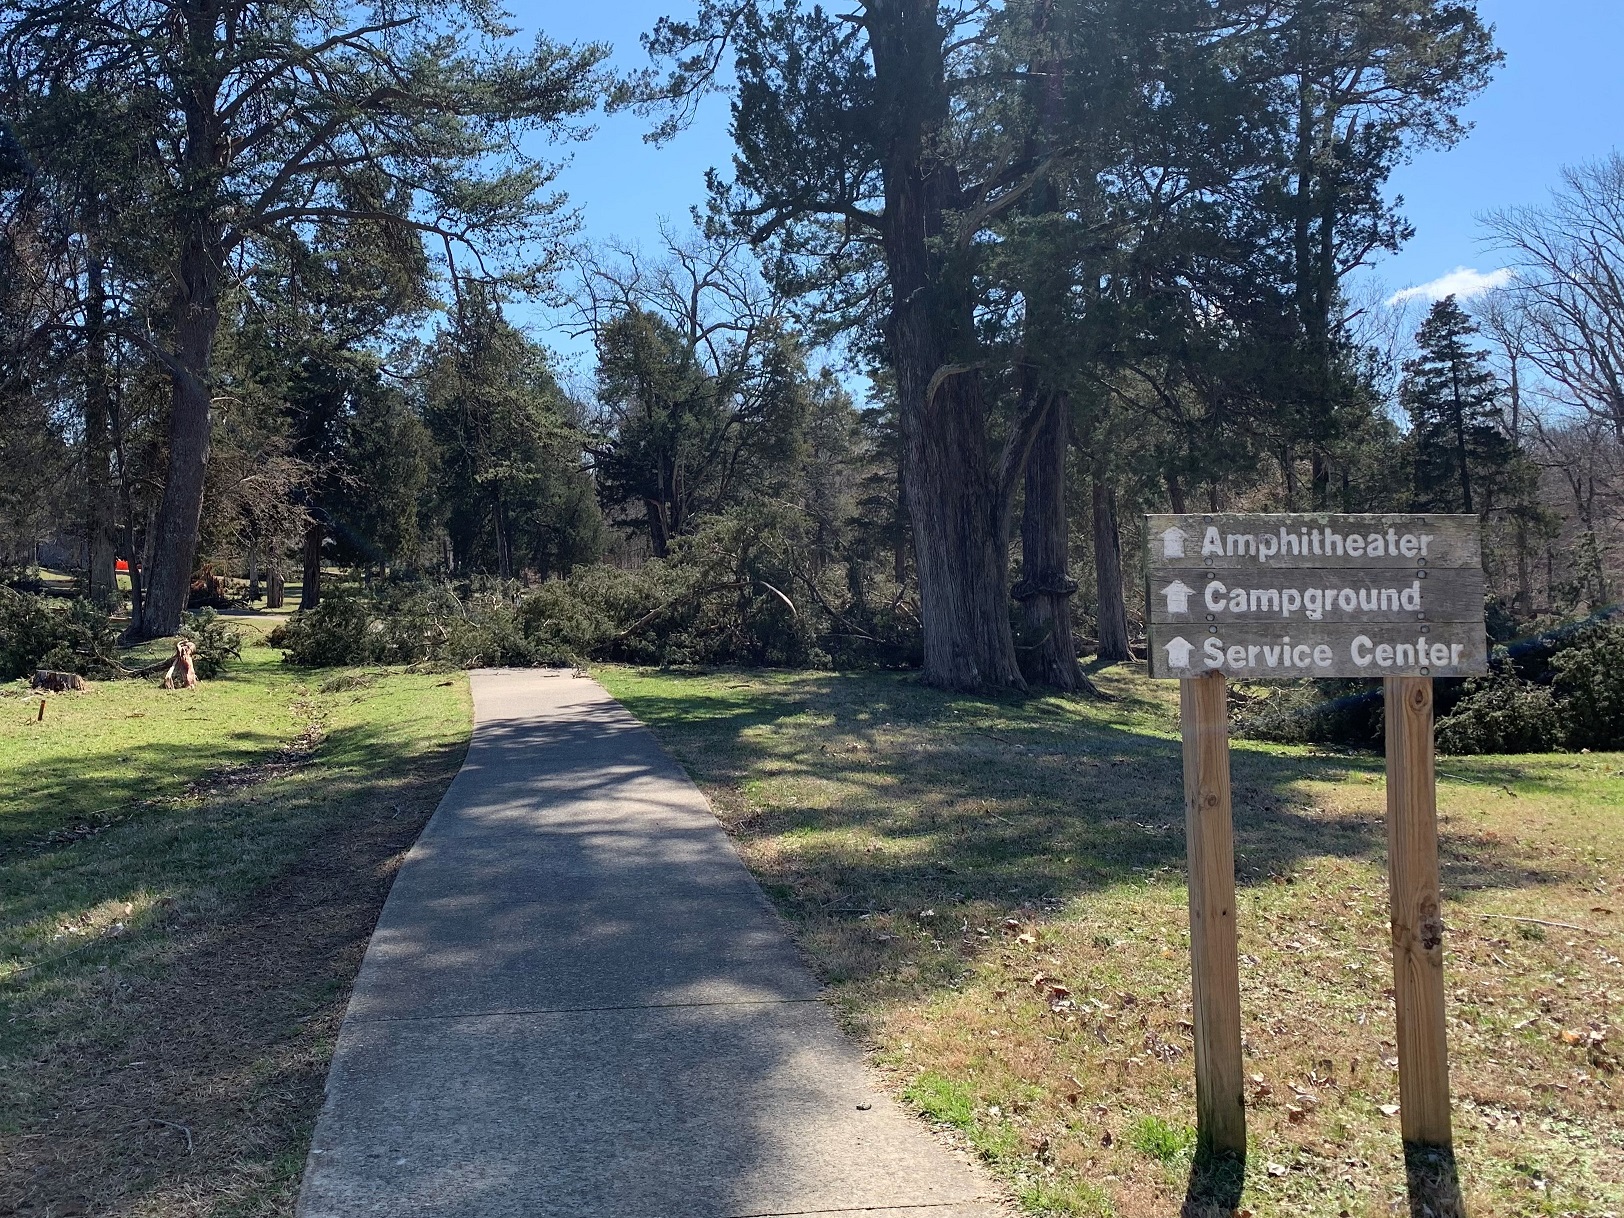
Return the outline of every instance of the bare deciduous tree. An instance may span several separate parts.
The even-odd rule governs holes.
[[[1515,297],[1530,326],[1524,340],[1526,355],[1550,383],[1552,393],[1565,405],[1581,409],[1606,421],[1616,441],[1624,445],[1624,157],[1616,153],[1598,163],[1564,170],[1563,183],[1545,206],[1510,209],[1491,214],[1486,224],[1500,246],[1510,253],[1516,276]]]

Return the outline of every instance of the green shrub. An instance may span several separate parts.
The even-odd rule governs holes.
[[[106,610],[85,599],[61,600],[0,587],[0,681],[31,675],[38,668],[75,672],[90,678],[115,675],[109,659],[116,654],[117,630]]]
[[[286,649],[288,662],[308,667],[330,667],[367,662],[368,633],[374,607],[363,597],[335,590],[328,593],[315,608],[300,610],[273,631],[268,640],[274,645]]]
[[[1436,745],[1442,753],[1461,754],[1544,752],[1560,748],[1564,742],[1563,716],[1550,688],[1521,679],[1508,666],[1466,683],[1464,693],[1447,716],[1440,718],[1436,725]]]
[[[1624,749],[1624,620],[1615,619],[1552,625],[1538,634],[1495,650],[1490,674],[1475,679],[1436,681],[1437,741],[1440,751],[1453,754],[1542,752],[1565,748]],[[1231,718],[1236,735],[1279,741],[1335,743],[1360,747],[1380,747],[1383,724],[1381,690],[1368,681],[1307,680],[1260,685],[1236,683],[1231,686]]]
[[[1383,729],[1383,709],[1380,687],[1372,688],[1369,681],[1336,679],[1305,679],[1261,684],[1235,682],[1230,685],[1230,707],[1233,731],[1237,736],[1288,743],[1323,742],[1365,747],[1380,745]]]
[[[266,640],[286,650],[291,663],[313,667],[371,663],[402,664],[430,662],[462,667],[486,665],[570,665],[591,659],[653,664],[740,664],[758,666],[822,667],[831,663],[811,614],[797,607],[774,578],[752,574],[759,566],[728,548],[738,540],[715,535],[730,522],[725,518],[680,543],[670,559],[649,561],[633,572],[596,564],[528,589],[514,581],[479,580],[458,588],[417,584],[335,587],[314,610],[298,612]],[[789,573],[769,572],[788,586]]]
[[[1555,671],[1554,694],[1560,705],[1568,748],[1624,749],[1624,619],[1594,625],[1576,633],[1572,644],[1555,654],[1550,661]]]
[[[0,587],[0,679],[11,680],[29,673],[37,666],[37,661],[56,646],[61,636],[61,615],[46,602],[45,598]]]
[[[478,587],[465,600],[444,586],[402,586],[373,590],[339,585],[314,608],[296,613],[267,640],[286,649],[289,662],[313,668],[372,663],[397,665],[439,663],[455,667],[564,663],[570,658],[528,639],[521,630],[510,587]]]

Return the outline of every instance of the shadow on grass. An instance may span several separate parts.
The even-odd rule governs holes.
[[[759,879],[784,911],[802,923],[888,911],[935,910],[938,920],[986,917],[973,907],[1065,900],[1133,880],[1182,871],[1185,859],[1181,747],[1166,705],[1140,696],[1106,705],[1046,698],[991,699],[937,692],[903,675],[845,674],[758,681],[735,693],[723,676],[692,678],[662,674],[656,688],[633,686],[620,691],[629,710],[653,727],[700,781],[718,784],[724,819],[746,839],[789,836],[796,847],[756,862]],[[1381,812],[1337,814],[1317,807],[1307,785],[1382,773],[1379,756],[1290,753],[1238,743],[1232,755],[1238,881],[1243,886],[1290,882],[1306,859],[1324,857],[1370,861],[1386,852]],[[1560,864],[1484,834],[1444,832],[1445,895],[1486,887],[1554,883],[1566,878]],[[855,968],[828,979],[853,980],[894,971],[898,946],[842,957]],[[778,793],[765,807],[725,789],[761,777],[773,779]]]
[[[84,820],[98,832],[109,824],[139,814],[144,800],[159,803],[183,796],[188,787],[225,768],[250,765],[274,752],[285,741],[267,732],[237,731],[204,742],[190,741],[134,743],[100,751],[71,753],[33,762],[20,781],[27,793],[26,803],[0,817],[0,864],[16,854],[31,853],[52,843],[38,839],[56,828],[68,828],[67,843],[76,840],[73,822]]]
[[[182,797],[194,782],[193,797],[115,802],[109,817],[82,817],[39,837],[40,818],[8,817],[0,836],[0,941],[16,953],[26,946],[18,930],[29,923],[43,928],[75,924],[88,910],[158,892],[184,916],[188,897],[199,890],[229,898],[265,881],[290,864],[311,837],[339,826],[346,816],[343,800],[356,794],[350,787],[367,779],[394,784],[454,770],[465,748],[461,743],[430,748],[367,724],[336,729],[311,753],[269,776],[288,780],[268,792],[252,784],[255,764],[277,754],[251,733],[238,733],[229,739],[256,742],[210,750],[207,765],[178,770],[161,794]],[[179,745],[153,744],[115,750],[134,777],[171,764]],[[71,769],[106,765],[112,755],[89,754],[56,762],[31,784],[48,801],[56,783],[72,783]],[[26,962],[28,979],[37,980],[69,946],[83,952],[87,945],[70,938],[61,950],[45,950]],[[223,791],[209,790],[208,782],[222,773],[220,762],[248,767]],[[140,928],[131,924],[102,945],[115,955],[125,950]],[[328,789],[338,770],[350,782]],[[44,823],[62,825],[59,811]]]
[[[1231,1218],[1241,1203],[1245,1174],[1245,1156],[1232,1153],[1216,1153],[1203,1148],[1198,1151],[1192,1164],[1180,1218]]]
[[[346,997],[400,852],[410,845],[463,757],[462,741],[430,747],[373,724],[337,729],[308,764],[270,787],[249,787],[187,806],[146,809],[97,836],[0,863],[10,954],[40,946],[38,965],[0,982],[0,1053],[9,1063],[0,1108],[0,1213],[192,1212],[199,1197],[210,1197],[220,1212],[288,1212]],[[143,894],[165,898],[74,952],[15,940],[20,921],[51,928]]]
[[[1466,1218],[1466,1210],[1459,1181],[1457,1164],[1453,1149],[1405,1142],[1404,1155],[1409,1205],[1412,1218]]]

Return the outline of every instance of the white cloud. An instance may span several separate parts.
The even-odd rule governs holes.
[[[1453,271],[1433,281],[1401,290],[1388,299],[1387,304],[1391,307],[1417,299],[1435,302],[1452,295],[1465,301],[1504,286],[1513,279],[1514,273],[1508,268],[1501,268],[1485,273],[1466,267],[1458,267]]]

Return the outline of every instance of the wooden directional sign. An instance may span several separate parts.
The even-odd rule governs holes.
[[[1485,672],[1484,587],[1476,516],[1244,514],[1148,516],[1148,612],[1152,676],[1181,679],[1190,910],[1198,1148],[1204,1153],[1245,1159],[1246,1135],[1225,677],[1385,677],[1391,919],[1402,1135],[1408,1149],[1452,1154],[1434,775],[1432,677]],[[1415,1212],[1461,1214],[1458,1192],[1440,1175],[1411,1173],[1411,1204]]]
[[[1148,516],[1147,596],[1152,677],[1185,678],[1213,673],[1239,678],[1457,676],[1487,671],[1483,581],[1477,517],[1452,515],[1212,514]]]

